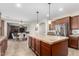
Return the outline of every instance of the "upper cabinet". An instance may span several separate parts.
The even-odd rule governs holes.
[[[74,16],[73,18],[72,16],[71,23],[71,28],[74,29],[79,29],[79,16]]]

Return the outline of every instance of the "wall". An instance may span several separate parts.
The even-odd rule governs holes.
[[[4,36],[7,36],[7,32],[8,34],[7,29],[7,21],[4,21]]]
[[[39,34],[43,34],[46,35],[48,31],[48,24],[47,24],[47,20],[45,19],[41,21],[39,21],[38,31],[35,31],[36,24],[38,23],[34,22],[30,24],[30,32],[32,34],[36,33],[36,34],[39,33]],[[45,27],[44,28],[40,29],[41,28],[41,24],[44,23],[44,25]],[[44,28],[45,28],[45,33],[44,33]],[[40,30],[41,30],[41,31]],[[43,30],[43,31],[42,31]]]
[[[29,23],[29,26],[27,27],[31,34],[32,32],[33,34],[38,32],[36,31],[35,30],[36,22],[32,22],[34,23]],[[69,14],[64,15],[60,17],[53,18],[52,21],[54,21],[61,18],[69,16],[72,16],[79,15],[79,11]],[[41,23],[45,23],[45,27],[46,31],[45,29],[45,34],[47,34],[47,32],[51,32],[53,30],[49,30],[48,26],[48,22],[45,18],[44,20],[38,22]],[[7,36],[7,24],[6,26],[7,22],[5,22],[5,27],[4,25],[5,31],[4,29],[5,33],[4,31],[5,36]]]
[[[51,21],[56,21],[54,20],[60,19],[65,17],[72,16],[79,15],[79,11],[69,14],[64,15],[60,17],[53,18]],[[41,23],[45,23],[45,30],[46,28],[45,33],[46,35],[47,33],[48,32],[52,32],[52,30],[49,30],[48,23],[49,22],[45,19],[41,21],[39,21],[39,25]],[[29,24],[31,25],[30,28],[31,33],[35,32],[34,33],[36,32],[34,28],[35,28],[36,24],[34,23]]]

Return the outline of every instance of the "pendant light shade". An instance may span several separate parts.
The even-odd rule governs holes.
[[[38,17],[39,11],[35,12],[37,13],[37,26],[36,24],[37,28],[39,26],[38,21]]]
[[[49,7],[49,15],[48,24],[51,24],[50,17],[50,7],[51,3],[48,3]]]
[[[39,11],[36,12],[37,16],[37,23],[35,29],[37,32],[38,30],[39,25],[38,22],[38,17]]]

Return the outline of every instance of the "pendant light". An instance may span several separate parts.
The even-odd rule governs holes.
[[[37,16],[37,26],[36,24],[37,28],[39,26],[38,21],[38,17],[39,11],[36,12]]]
[[[50,7],[51,3],[48,3],[49,7],[49,17],[48,24],[51,24],[50,17]]]

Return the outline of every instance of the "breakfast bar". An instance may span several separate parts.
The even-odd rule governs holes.
[[[28,41],[29,48],[31,48],[34,53],[39,56],[67,56],[68,54],[68,37],[61,36],[57,36],[43,35],[29,35],[29,43]]]

